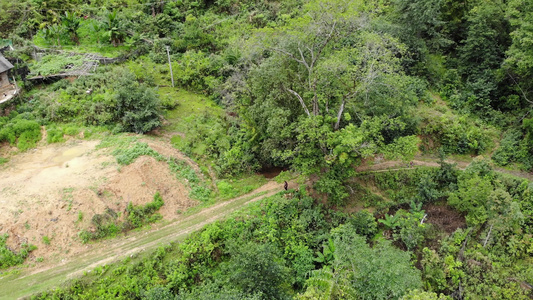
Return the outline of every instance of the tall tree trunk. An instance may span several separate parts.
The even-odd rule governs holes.
[[[309,117],[310,115],[310,113],[303,99],[296,91],[286,88],[286,90],[297,97],[304,110]]]
[[[343,111],[344,111],[346,99],[344,96],[340,107],[339,108],[338,114],[337,116],[337,120],[334,126],[334,130],[338,130],[340,125],[340,123],[342,116]]]

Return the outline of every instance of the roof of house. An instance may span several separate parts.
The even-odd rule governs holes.
[[[0,73],[2,73],[7,71],[13,68],[13,66],[4,56],[0,54]]]

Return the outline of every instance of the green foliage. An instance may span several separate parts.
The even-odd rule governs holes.
[[[533,66],[532,37],[532,33],[530,28],[533,23],[532,17],[530,13],[532,5],[529,1],[523,0],[514,0],[508,2],[507,16],[511,25],[511,32],[509,35],[512,40],[512,42],[506,53],[506,59],[504,64],[504,68],[513,72],[513,76],[514,80],[513,84],[518,95],[521,95],[519,103],[523,106],[531,105],[527,99],[531,99],[531,93],[530,91]]]
[[[132,78],[132,74],[122,69],[123,77],[120,77],[116,85],[117,89],[115,95],[116,107],[115,116],[120,121],[118,129],[121,131],[128,131],[138,133],[145,133],[161,125],[159,114],[159,100],[157,95],[154,90],[149,88],[143,84],[139,84]]]
[[[332,231],[335,247],[335,259],[333,266],[334,274],[329,275],[334,283],[341,282],[336,286],[338,296],[331,298],[336,299],[340,296],[354,294],[360,299],[371,299],[398,298],[405,294],[412,289],[421,287],[422,283],[419,271],[411,266],[409,253],[396,249],[386,242],[382,242],[372,248],[367,245],[365,239],[355,233],[355,229],[349,225],[342,225]],[[308,289],[316,288],[323,294],[333,294],[333,283],[325,284],[321,281],[313,280],[312,276],[308,282]],[[342,288],[348,285],[351,289]]]
[[[33,250],[37,249],[37,247],[33,245],[25,243],[21,245],[20,250],[18,253],[10,249],[7,245],[7,240],[9,236],[6,232],[6,234],[0,234],[0,269],[3,269],[18,265],[23,263],[24,261]]]
[[[394,229],[398,226],[399,216],[397,215],[391,216],[387,214],[385,214],[385,219],[381,219],[377,221],[383,224],[389,229]]]
[[[460,211],[467,213],[466,217],[468,224],[473,226],[482,224],[488,219],[487,210],[487,204],[488,198],[494,188],[492,181],[490,167],[483,161],[479,160],[473,162],[465,171],[463,175],[459,177],[458,186],[458,191],[451,193],[448,199],[448,203]]]
[[[442,294],[438,295],[435,293],[416,289],[411,291],[407,294],[400,298],[402,300],[442,300],[451,299],[451,298]]]
[[[112,12],[106,12],[104,22],[102,27],[104,30],[103,36],[109,39],[115,48],[123,41],[124,37],[124,22],[121,17],[118,13],[117,9]]]
[[[350,224],[351,224],[358,235],[365,236],[369,240],[373,238],[378,231],[378,224],[372,213],[366,210],[362,210],[355,213],[352,218],[349,219]]]
[[[504,133],[503,137],[500,143],[500,147],[495,151],[491,158],[492,158],[495,163],[501,166],[507,165],[513,162],[520,161],[523,155],[521,151],[520,142],[522,141],[523,135],[519,130],[514,129]]]
[[[146,143],[136,142],[132,147],[126,148],[118,148],[111,153],[116,157],[117,162],[121,165],[128,165],[132,163],[136,159],[140,156],[146,155],[151,156],[158,160],[162,160],[165,158],[151,148]]]
[[[315,259],[315,261],[323,265],[328,265],[332,263],[334,259],[335,247],[334,243],[332,239],[329,239],[327,243],[324,243],[323,248],[323,252],[317,252],[317,256]]]
[[[422,202],[433,202],[437,200],[441,196],[441,192],[437,189],[438,185],[434,178],[431,174],[426,173],[421,176],[417,187],[418,191],[417,198]]]
[[[77,31],[80,26],[80,19],[75,12],[72,12],[66,11],[64,16],[61,19],[63,27],[65,28],[65,31],[71,36],[69,36],[72,42],[74,42],[79,45],[79,40]]]
[[[132,229],[141,227],[147,224],[155,222],[162,218],[162,216],[156,212],[160,207],[164,205],[164,202],[158,191],[154,196],[153,201],[148,203],[143,206],[139,206],[133,205],[130,201],[126,209],[126,220],[120,224],[117,213],[107,207],[105,214],[95,214],[91,220],[91,224],[96,230],[83,230],[78,233],[79,237],[84,244],[92,240],[97,240],[102,238],[115,236],[121,232],[125,232]],[[78,220],[83,219],[83,215],[78,214]]]
[[[344,299],[346,298],[357,299],[357,293],[349,280],[346,276],[342,276],[339,272],[332,272],[329,267],[325,267],[318,270],[313,270],[310,275],[308,280],[306,281],[307,287],[304,294],[298,294],[296,299]]]
[[[63,142],[64,140],[63,134],[63,130],[58,128],[50,127],[48,126],[46,131],[47,135],[46,137],[47,143],[56,143]]]
[[[126,228],[139,228],[145,224],[152,223],[162,218],[160,214],[154,214],[160,207],[164,205],[164,202],[158,191],[154,196],[153,201],[142,206],[135,206],[130,202],[126,208],[127,216],[127,223],[123,225]]]
[[[423,244],[426,237],[426,233],[427,229],[426,225],[422,222],[425,217],[425,212],[421,209],[421,205],[417,205],[412,201],[412,208],[410,212],[406,212],[402,210],[399,210],[394,217],[398,216],[398,230],[394,230],[393,237],[394,239],[402,242],[409,251],[413,251]]]
[[[0,124],[2,127],[0,130],[0,142],[7,141],[12,145],[16,143],[17,147],[22,151],[35,147],[36,143],[41,140],[41,128],[38,122],[34,120],[34,116],[25,112],[24,114],[16,115],[12,118],[4,117],[0,118]]]
[[[84,62],[84,57],[80,55],[76,55],[72,56],[65,54],[59,54],[55,55],[47,55],[42,57],[41,60],[31,66],[31,71],[33,75],[38,76],[45,76],[57,74],[63,71],[68,68],[73,69],[80,67]]]
[[[465,117],[457,117],[449,114],[445,114],[438,117],[434,117],[424,120],[425,125],[421,128],[422,133],[431,137],[435,143],[435,148],[442,147],[445,153],[453,153],[466,154],[464,153],[480,154],[491,148],[493,144],[491,137],[495,132],[489,128],[483,129],[483,124],[479,122],[473,122]]]
[[[228,199],[233,198],[237,195],[238,191],[228,182],[224,180],[220,180],[222,181],[217,182],[217,187],[220,193],[220,196],[223,198]]]
[[[176,298],[169,289],[166,288],[162,286],[158,286],[153,288],[152,288],[146,292],[143,293],[142,299],[151,300],[172,300]]]
[[[183,87],[198,91],[205,91],[209,89],[213,89],[219,83],[213,75],[217,74],[218,65],[216,66],[217,62],[213,57],[201,51],[186,51],[180,58],[179,64],[173,64],[173,72],[176,83],[180,86]]]
[[[42,239],[43,243],[46,245],[50,245],[50,238],[47,236],[43,236]]]
[[[230,260],[221,268],[227,275],[228,279],[238,290],[242,290],[246,294],[258,294],[267,299],[285,299],[288,293],[287,287],[285,283],[288,275],[288,271],[283,260],[279,258],[279,254],[275,254],[276,249],[269,244],[257,244],[249,241],[249,243],[230,246],[229,249]]]

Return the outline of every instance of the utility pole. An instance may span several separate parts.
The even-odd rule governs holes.
[[[166,46],[167,54],[169,65],[171,77],[172,85],[172,87],[174,87],[174,83],[172,67],[169,53],[169,46]]]

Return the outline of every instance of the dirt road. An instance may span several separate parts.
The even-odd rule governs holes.
[[[369,171],[378,172],[395,171],[403,169],[407,169],[414,168],[421,166],[432,167],[440,167],[438,158],[426,156],[418,156],[413,160],[409,162],[413,165],[402,161],[387,161],[377,162],[373,164],[365,164],[360,166],[355,169],[359,172]],[[533,181],[533,174],[526,172],[514,170],[510,170],[499,167],[495,167],[494,169],[496,172],[508,174],[518,177],[524,178]],[[446,163],[455,164],[457,169],[463,170],[469,165],[471,161],[460,161],[445,159]]]
[[[91,270],[95,267],[111,263],[143,251],[149,251],[166,244],[184,239],[186,236],[208,224],[226,217],[236,210],[241,208],[245,205],[272,195],[282,190],[282,185],[271,181],[254,191],[237,198],[220,203],[189,216],[181,218],[167,225],[156,225],[149,231],[136,232],[124,237],[103,241],[88,251],[70,259],[62,261],[60,265],[49,266],[36,270],[21,271],[21,274],[13,274],[0,277],[0,299],[14,299],[30,295],[50,288],[59,286],[67,280],[83,274],[83,272]]]

